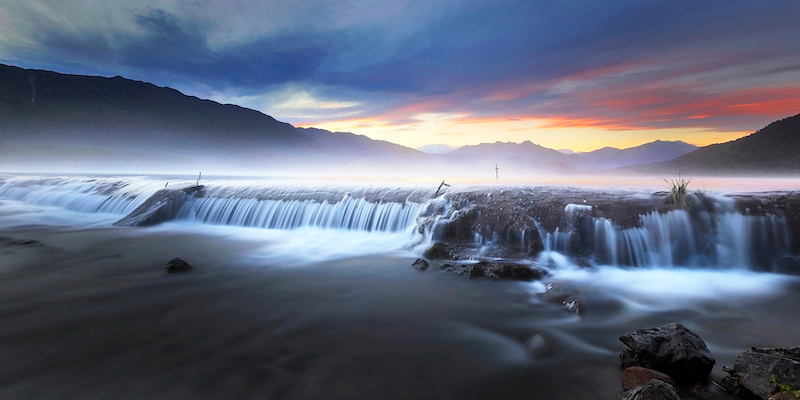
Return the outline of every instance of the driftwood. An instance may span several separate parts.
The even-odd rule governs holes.
[[[434,197],[436,197],[440,194],[439,193],[443,186],[451,187],[450,186],[450,185],[445,183],[444,179],[437,189],[436,193],[435,193]]]

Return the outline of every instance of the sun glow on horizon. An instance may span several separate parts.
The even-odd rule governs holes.
[[[731,141],[753,133],[753,131],[720,131],[703,128],[667,128],[653,129],[607,125],[602,121],[556,118],[473,118],[464,114],[422,113],[413,116],[413,122],[400,124],[381,118],[360,118],[314,123],[303,123],[295,126],[320,128],[335,132],[349,132],[414,148],[432,144],[444,144],[457,147],[484,143],[505,142],[519,143],[527,141],[552,149],[568,149],[578,152],[587,152],[605,147],[628,148],[659,140],[670,141],[682,141],[698,146],[703,146]]]

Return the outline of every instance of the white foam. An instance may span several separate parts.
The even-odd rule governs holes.
[[[787,285],[798,280],[797,277],[768,273],[761,273],[744,270],[718,270],[671,268],[633,269],[623,269],[615,267],[601,267],[596,270],[589,270],[573,268],[554,271],[552,281],[563,282],[580,288],[597,289],[601,292],[618,298],[631,309],[644,311],[669,310],[685,308],[702,301],[725,300],[733,298],[753,298],[777,296],[784,291]],[[531,289],[538,290],[538,286]]]

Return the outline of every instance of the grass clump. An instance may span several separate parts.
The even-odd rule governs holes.
[[[678,207],[684,209],[688,209],[689,207],[686,200],[687,193],[687,188],[692,179],[681,178],[680,171],[678,178],[669,180],[665,178],[663,179],[667,184],[668,189],[670,190],[668,199],[671,204],[674,204]]]
[[[770,380],[770,382],[774,383],[782,392],[788,392],[792,399],[796,399],[794,400],[800,399],[800,389],[795,389],[790,386],[791,385],[778,383],[776,377],[772,376]]]

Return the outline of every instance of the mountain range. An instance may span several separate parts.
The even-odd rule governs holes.
[[[627,149],[605,148],[585,153],[567,154],[526,141],[522,143],[495,142],[463,147],[441,154],[429,154],[392,143],[345,132],[334,132],[313,128],[297,128],[258,111],[188,96],[174,89],[116,76],[112,78],[63,74],[50,71],[26,69],[0,64],[0,168],[8,170],[33,169],[43,165],[62,170],[82,166],[112,171],[114,167],[133,169],[148,167],[161,171],[194,170],[202,166],[236,166],[258,172],[265,168],[307,168],[312,165],[323,168],[357,166],[363,172],[383,168],[391,171],[424,170],[451,167],[467,172],[471,169],[486,171],[498,163],[506,171],[537,171],[571,173],[604,170],[622,167],[633,171],[656,172],[679,169],[702,171],[797,171],[800,159],[800,144],[797,133],[800,128],[800,120],[797,116],[778,121],[751,135],[733,142],[698,148],[688,143],[658,141]]]

